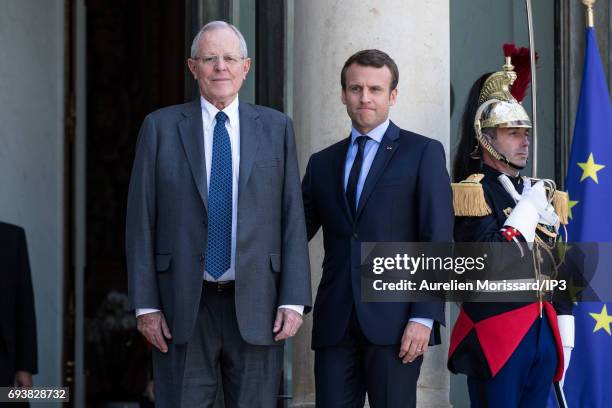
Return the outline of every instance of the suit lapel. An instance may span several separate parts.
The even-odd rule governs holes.
[[[186,109],[182,114],[187,117],[179,123],[179,131],[180,137],[194,179],[200,196],[207,210],[207,190],[208,190],[205,170],[206,168],[204,146],[204,136],[200,98],[187,105]]]
[[[240,102],[239,107],[240,133],[240,157],[239,174],[238,203],[240,199],[241,192],[245,191],[245,187],[249,179],[255,160],[260,142],[263,132],[263,127],[258,113],[250,104]]]
[[[372,193],[377,182],[384,171],[387,165],[397,150],[399,134],[399,128],[390,121],[389,126],[382,139],[375,157],[366,178],[362,192],[360,197],[356,214],[356,218],[358,219],[369,197]]]
[[[340,144],[334,161],[335,169],[334,173],[336,178],[336,188],[338,196],[337,197],[341,206],[349,219],[352,223],[352,213],[349,207],[348,201],[346,197],[344,184],[346,156],[350,145],[351,137],[350,136]]]

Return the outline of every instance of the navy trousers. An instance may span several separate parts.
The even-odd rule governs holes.
[[[513,354],[496,376],[491,379],[484,381],[468,376],[468,386],[471,404],[471,408],[545,408],[551,390],[553,377],[557,366],[557,352],[551,328],[546,315],[536,320]]]
[[[369,342],[362,332],[353,309],[348,329],[341,343],[334,346],[315,349],[316,408],[363,408],[367,394],[370,408],[407,408],[416,407],[416,388],[423,357],[419,356],[413,363],[403,364],[398,356],[400,345],[377,345]]]

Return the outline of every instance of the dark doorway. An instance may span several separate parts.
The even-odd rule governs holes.
[[[87,77],[86,220],[87,237],[85,283],[85,349],[86,407],[105,407],[108,402],[137,402],[142,407],[151,406],[143,395],[151,377],[150,351],[135,327],[136,319],[127,304],[127,275],[125,257],[125,218],[128,186],[139,128],[146,114],[164,106],[182,103],[197,95],[197,88],[187,73],[185,62],[192,38],[206,22],[216,19],[228,20],[231,2],[224,0],[189,0],[179,1],[157,0],[86,0]],[[255,39],[249,45],[256,62],[261,69],[255,79],[255,101],[283,111],[284,99],[284,6],[282,0],[263,0],[257,3]],[[292,396],[283,383],[279,391],[279,407],[284,406]]]
[[[185,54],[185,4],[181,1],[147,0],[113,1],[87,0],[86,4],[87,48],[87,197],[87,244],[85,282],[85,354],[87,407],[101,406],[110,401],[139,401],[145,406],[142,395],[150,378],[150,361],[148,348],[135,328],[135,316],[127,308],[127,280],[124,245],[125,217],[128,186],[135,146],[139,128],[146,114],[160,107],[184,102]]]

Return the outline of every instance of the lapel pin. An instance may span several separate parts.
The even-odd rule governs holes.
[[[394,148],[391,146],[387,146],[386,149],[390,151]]]

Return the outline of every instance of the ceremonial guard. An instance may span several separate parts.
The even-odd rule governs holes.
[[[553,181],[533,179],[520,175],[527,164],[532,124],[529,116],[519,101],[524,97],[529,81],[529,50],[525,48],[518,50],[510,43],[504,46],[506,61],[502,71],[482,76],[473,86],[465,109],[461,139],[454,165],[455,181],[453,185],[455,220],[455,242],[508,242],[517,252],[513,262],[532,262],[535,280],[542,280],[554,273],[549,263],[539,261],[550,256],[558,239],[559,227],[567,222],[567,195],[556,189]],[[553,383],[562,380],[573,345],[574,325],[571,302],[554,300],[551,292],[538,292],[532,302],[467,302],[463,304],[451,335],[448,364],[450,372],[466,374],[472,407],[545,407]],[[520,66],[516,71],[512,63],[515,59]],[[513,268],[508,262],[504,267]]]

